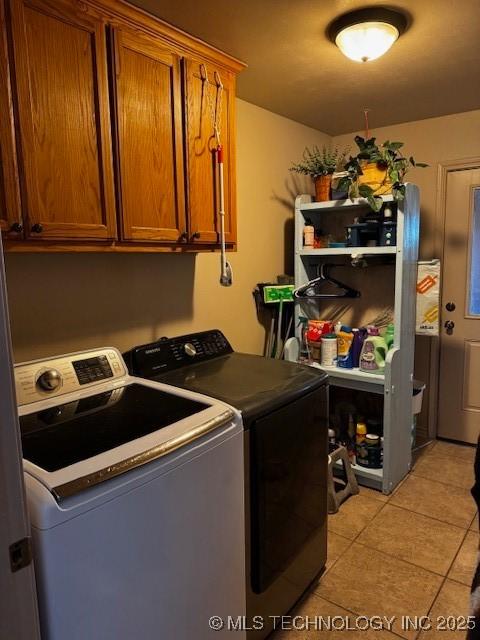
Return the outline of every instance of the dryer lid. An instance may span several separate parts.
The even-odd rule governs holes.
[[[323,371],[299,364],[271,359],[249,354],[233,353],[207,361],[180,368],[156,377],[153,379],[217,398],[241,410],[245,426],[253,419],[291,402],[305,394],[327,383],[328,377]]]

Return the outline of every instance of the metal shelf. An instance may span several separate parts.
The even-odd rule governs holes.
[[[297,256],[315,257],[339,255],[346,255],[350,256],[359,255],[389,255],[397,253],[397,246],[383,246],[381,247],[348,247],[330,248],[308,249],[304,249],[297,251]]]

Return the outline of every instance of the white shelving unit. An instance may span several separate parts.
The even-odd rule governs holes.
[[[368,206],[365,198],[357,198],[352,200],[348,199],[344,200],[335,200],[323,202],[316,202],[312,201],[312,197],[307,195],[308,196],[298,196],[303,199],[301,207],[303,212],[312,211],[318,211],[318,210],[335,212],[341,209],[345,209],[359,206],[364,207]],[[394,201],[392,195],[386,195],[382,198],[385,203]]]
[[[295,207],[295,283],[297,287],[308,282],[314,275],[314,267],[330,256],[344,256],[347,262],[351,258],[359,256],[389,256],[394,258],[394,314],[395,336],[393,348],[388,351],[384,375],[371,374],[355,369],[345,369],[334,367],[322,367],[316,363],[311,364],[329,373],[330,386],[383,395],[383,418],[384,456],[383,469],[371,469],[354,465],[359,482],[390,494],[411,468],[412,388],[414,356],[416,287],[416,275],[419,234],[419,191],[415,184],[406,184],[405,200],[398,203],[397,212],[397,244],[393,247],[347,247],[320,249],[304,249],[303,244],[303,229],[307,218],[316,226],[328,227],[330,215],[351,214],[352,218],[368,212],[369,208],[365,199],[322,202],[313,202],[310,195],[297,196]],[[299,332],[299,316],[306,315],[300,304],[296,304],[295,316],[297,332]],[[369,277],[369,266],[363,270],[366,285]],[[352,300],[352,305],[362,305],[362,297]],[[320,318],[322,310],[322,301],[318,300],[318,313]],[[393,202],[392,196],[383,196],[384,202]]]
[[[385,376],[382,374],[373,374],[365,372],[357,368],[349,369],[345,369],[334,366],[323,366],[318,363],[314,362],[310,365],[317,368],[318,368],[328,373],[330,377],[338,378],[340,380],[353,381],[356,383],[365,383],[369,385],[376,385],[383,388],[385,381]],[[378,391],[379,393],[383,393],[382,391]]]
[[[333,256],[342,255],[354,257],[360,255],[387,255],[397,253],[397,247],[391,246],[389,247],[367,247],[363,248],[353,247],[326,248],[318,249],[300,249],[297,253],[302,256]]]

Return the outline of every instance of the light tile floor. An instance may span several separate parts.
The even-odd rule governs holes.
[[[359,495],[350,497],[340,508],[339,513],[329,516],[328,560],[325,573],[291,615],[315,617],[345,616],[354,627],[356,616],[396,616],[391,629],[361,631],[357,630],[320,631],[313,629],[276,631],[272,637],[276,640],[299,640],[317,638],[341,637],[345,640],[362,639],[394,640],[399,638],[429,640],[436,638],[465,638],[465,631],[432,629],[421,631],[403,628],[402,616],[428,616],[434,628],[441,616],[468,616],[469,590],[479,545],[476,507],[469,490],[473,483],[474,448],[438,441],[422,450],[411,473],[390,497],[362,487]]]

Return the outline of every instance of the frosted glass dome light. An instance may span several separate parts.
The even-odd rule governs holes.
[[[367,62],[376,59],[385,54],[399,37],[399,32],[397,28],[390,24],[382,22],[367,22],[350,26],[342,30],[336,37],[335,42],[344,55],[352,60],[359,62]]]
[[[388,51],[399,37],[407,29],[407,18],[405,14],[393,9],[378,6],[359,9],[339,16],[327,27],[327,34],[330,40],[335,43],[345,56],[356,62],[367,62],[377,59]]]

